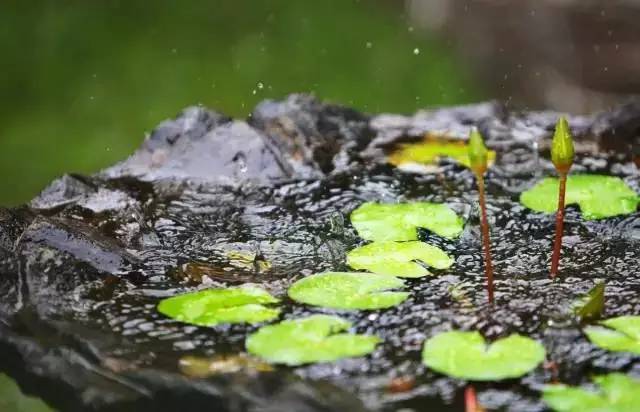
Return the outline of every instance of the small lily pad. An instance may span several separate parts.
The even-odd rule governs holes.
[[[468,154],[468,146],[466,142],[427,136],[423,141],[409,144],[402,144],[388,156],[388,162],[398,167],[407,169],[416,170],[415,165],[421,166],[437,164],[441,159],[448,158],[466,167],[470,166]],[[496,153],[489,150],[488,155],[489,162],[493,163]],[[429,171],[429,168],[424,169]]]
[[[640,405],[640,381],[631,378],[623,374],[617,373],[599,376],[592,379],[600,387],[598,392],[560,384],[554,385],[547,385],[543,390],[543,399],[550,407],[559,412],[628,412],[637,411]]]
[[[337,309],[358,310],[370,310],[387,308],[400,304],[410,295],[406,292],[389,291],[391,290],[404,287],[404,282],[396,277],[369,273],[351,272],[325,272],[304,278],[294,283],[288,290],[289,297],[298,302],[318,306]]]
[[[569,175],[567,180],[566,195],[566,204],[578,204],[585,219],[592,220],[633,213],[635,212],[640,201],[640,197],[620,178],[611,176],[595,175]],[[539,212],[551,213],[557,211],[558,193],[558,178],[545,178],[532,188],[522,193],[519,200],[524,206]]]
[[[247,350],[252,354],[260,357],[271,363],[280,363],[290,365],[296,365],[319,362],[331,362],[343,358],[363,356],[372,352],[380,341],[378,337],[374,336],[344,333],[338,333],[347,330],[351,327],[351,323],[338,317],[325,315],[314,315],[306,318],[284,321],[274,325],[264,326],[247,338],[246,343]]]
[[[600,326],[588,326],[583,330],[591,342],[602,349],[618,352],[627,352],[640,354],[640,316],[620,316],[622,317],[611,318],[600,322]]]
[[[422,354],[424,364],[430,368],[455,378],[479,381],[489,381],[516,378],[526,374],[537,367],[545,359],[545,348],[535,340],[516,334],[498,340],[488,346],[479,332],[452,331],[439,334],[425,342]]]
[[[53,412],[55,411],[42,400],[38,398],[26,395],[22,392],[14,380],[5,375],[0,373],[0,411],[13,412]]]
[[[605,286],[604,282],[598,282],[587,294],[575,300],[572,305],[572,312],[582,321],[594,320],[600,318],[604,310],[605,302],[604,294],[605,290]]]
[[[419,241],[398,242],[388,241],[382,241],[369,244],[355,249],[347,254],[347,263],[351,268],[367,270],[374,273],[411,278],[420,277],[431,274],[427,269],[416,261],[420,262],[437,269],[445,269],[451,266],[455,261],[439,248]]]
[[[462,219],[450,208],[446,205],[426,202],[402,203],[398,204],[383,204],[368,202],[363,204],[353,211],[351,215],[351,222],[361,237],[367,240],[380,241],[399,241],[418,240],[418,228],[424,228],[446,238],[455,238],[462,232],[464,223]]]
[[[176,296],[162,300],[158,306],[158,311],[171,318],[183,322],[201,326],[213,326],[223,323],[257,323],[272,320],[280,314],[280,309],[265,306],[279,301],[263,289],[253,286],[243,286],[234,288],[220,289],[210,289]]]

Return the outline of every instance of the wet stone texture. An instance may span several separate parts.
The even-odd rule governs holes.
[[[560,280],[552,283],[547,279],[554,217],[528,211],[516,201],[520,192],[553,171],[547,149],[557,113],[516,113],[494,103],[419,112],[412,116],[363,114],[297,94],[280,102],[262,102],[245,122],[198,107],[186,109],[175,119],[161,123],[130,158],[93,176],[66,175],[55,181],[25,207],[0,210],[0,369],[16,379],[26,392],[40,396],[62,411],[108,410],[323,411],[463,410],[462,390],[466,383],[426,370],[419,357],[423,341],[438,332],[453,329],[478,329],[491,340],[516,331],[542,341],[558,368],[558,380],[573,384],[586,383],[591,375],[615,370],[640,375],[639,356],[607,353],[589,344],[569,310],[570,303],[601,279],[606,281],[606,316],[640,314],[640,213],[599,221],[584,221],[575,207],[568,207]],[[396,308],[365,312],[337,312],[354,323],[354,332],[376,334],[384,341],[371,356],[303,367],[237,368],[238,373],[191,376],[180,367],[181,359],[195,356],[215,358],[243,354],[245,337],[259,326],[194,327],[173,321],[155,312],[159,299],[203,287],[258,283],[283,299],[283,320],[328,311],[296,304],[286,298],[286,288],[295,280],[322,270],[346,271],[345,253],[363,243],[349,223],[349,213],[364,201],[396,202],[413,200],[446,202],[467,220],[463,235],[453,242],[423,231],[420,238],[442,247],[456,259],[455,265],[433,277],[407,280],[412,296]],[[436,173],[408,174],[385,164],[385,154],[394,144],[420,139],[426,132],[464,139],[473,125],[479,127],[499,157],[487,177],[497,291],[495,309],[487,308],[481,261],[476,188],[470,170],[443,161]],[[568,118],[577,138],[578,159],[573,171],[608,173],[620,177],[640,193],[640,174],[636,165],[640,132],[640,104],[630,103],[601,115]],[[541,367],[522,379],[477,385],[480,402],[493,411],[543,411],[538,390],[552,379],[552,372]]]

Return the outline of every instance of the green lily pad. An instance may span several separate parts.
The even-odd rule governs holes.
[[[611,318],[600,322],[600,326],[589,326],[583,330],[591,342],[602,349],[619,352],[628,352],[640,354],[640,316],[620,316],[622,317]]]
[[[569,175],[567,180],[566,195],[566,204],[578,204],[585,219],[589,220],[598,219],[619,215],[634,213],[640,201],[640,197],[620,178],[611,176],[595,175]],[[519,200],[524,206],[539,212],[551,213],[557,211],[558,193],[558,178],[545,178],[532,188],[522,193]]]
[[[372,352],[381,340],[375,336],[341,333],[351,327],[351,323],[338,317],[325,315],[314,315],[306,318],[284,321],[274,325],[264,326],[247,338],[246,343],[247,350],[252,354],[260,357],[271,363],[280,363],[290,365],[296,365],[319,362],[331,362],[343,358],[363,356]]]
[[[604,282],[599,282],[585,295],[575,300],[572,305],[572,312],[582,321],[586,321],[599,319],[604,311],[605,303],[605,299],[604,294],[605,290],[605,286]]]
[[[425,342],[422,354],[424,364],[430,368],[455,378],[479,381],[489,381],[516,378],[526,374],[537,367],[545,359],[545,348],[535,340],[516,334],[498,340],[488,346],[479,332],[452,331],[439,334]]]
[[[54,412],[54,410],[50,407],[41,399],[25,395],[20,389],[14,380],[3,374],[0,374],[0,411],[15,412]]]
[[[429,136],[420,142],[409,144],[402,144],[388,156],[388,162],[399,167],[405,167],[408,165],[430,165],[438,163],[442,158],[449,158],[466,167],[470,166],[468,151],[468,145],[463,141],[457,141],[448,139],[436,138]],[[488,151],[488,157],[489,163],[493,163],[496,155],[495,151]]]
[[[351,272],[325,272],[304,278],[294,283],[288,290],[289,297],[297,302],[329,308],[353,310],[371,310],[387,308],[397,305],[404,301],[409,296],[407,292],[390,291],[390,290],[404,287],[404,282],[396,277],[369,273]]]
[[[411,278],[420,277],[431,274],[427,269],[416,261],[420,262],[437,269],[445,269],[451,266],[455,261],[439,248],[419,241],[398,242],[388,241],[382,241],[372,243],[355,249],[347,254],[347,264],[354,269],[361,269],[380,274]]]
[[[244,286],[234,288],[220,289],[211,289],[175,296],[162,300],[158,306],[158,311],[171,318],[183,322],[201,326],[213,326],[223,323],[257,323],[271,320],[277,317],[280,313],[279,309],[265,306],[279,301],[263,289],[253,286]]]
[[[601,388],[596,392],[560,384],[546,386],[543,390],[543,399],[550,407],[559,412],[630,412],[639,410],[640,404],[640,381],[631,378],[623,374],[616,373],[598,376],[592,380]]]
[[[455,238],[462,232],[464,223],[462,219],[450,208],[446,205],[426,202],[402,203],[398,204],[383,204],[368,202],[363,204],[353,211],[351,215],[351,222],[361,237],[367,240],[380,241],[400,241],[417,240],[417,228],[424,228],[446,238]]]

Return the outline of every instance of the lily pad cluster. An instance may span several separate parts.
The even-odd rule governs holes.
[[[628,214],[635,212],[640,202],[640,197],[622,179],[613,176],[593,175],[569,175],[567,179],[566,194],[566,204],[577,204],[580,208],[583,217],[588,220],[600,219],[619,215]],[[549,177],[544,179],[532,188],[522,193],[519,199],[523,205],[537,212],[551,213],[557,211],[557,200],[559,183],[558,179]]]

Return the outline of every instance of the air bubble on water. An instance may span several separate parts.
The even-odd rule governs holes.
[[[418,48],[414,48],[413,53],[415,55],[419,55],[420,53],[420,49]]]

